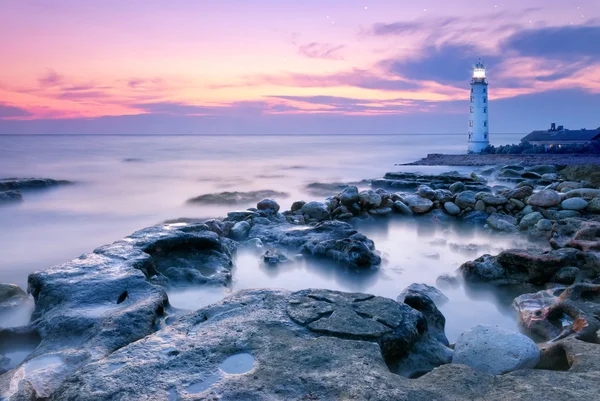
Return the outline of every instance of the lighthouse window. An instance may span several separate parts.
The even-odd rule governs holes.
[[[487,93],[487,89],[485,88],[483,88],[483,93]]]
[[[484,113],[487,113],[487,107],[484,107]]]
[[[488,135],[489,134],[484,134],[484,139],[487,139]]]
[[[469,122],[469,126],[472,127],[473,127],[473,122],[471,119]]]
[[[474,91],[473,87],[472,89],[471,87],[471,93],[475,92]]]
[[[473,113],[473,106],[470,106],[470,113]]]
[[[470,98],[470,99],[471,104],[474,100],[474,98],[472,95]]]
[[[484,121],[484,127],[487,127],[487,121]]]
[[[483,103],[486,103],[487,102],[487,98],[485,97],[483,97]]]

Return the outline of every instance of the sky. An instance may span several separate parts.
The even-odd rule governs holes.
[[[556,123],[571,128],[600,127],[600,0],[410,0],[86,0],[0,0],[0,134],[385,134],[462,133],[468,130],[469,83],[474,63],[480,58],[486,66],[489,83],[489,132],[524,133]]]

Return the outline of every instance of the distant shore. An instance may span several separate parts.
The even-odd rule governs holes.
[[[412,165],[435,166],[482,166],[518,163],[525,166],[531,166],[547,164],[554,165],[570,165],[593,164],[600,164],[600,155],[586,154],[457,154],[453,155],[447,154],[428,154],[427,157],[414,162],[399,164],[395,165]]]

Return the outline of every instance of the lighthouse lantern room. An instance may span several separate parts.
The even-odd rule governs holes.
[[[485,67],[480,60],[474,67],[471,83],[470,108],[468,147],[468,153],[479,153],[489,145],[488,90],[488,83],[486,77]]]

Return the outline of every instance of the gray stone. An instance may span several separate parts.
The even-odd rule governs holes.
[[[600,213],[600,197],[596,197],[589,200],[587,211],[589,211],[588,212],[597,214]]]
[[[429,212],[433,207],[433,202],[426,198],[421,197],[417,195],[410,195],[404,198],[404,202],[414,213],[419,214],[423,214]]]
[[[542,219],[538,221],[535,226],[538,230],[543,231],[548,231],[552,230],[553,225],[552,222],[546,219]]]
[[[505,205],[508,201],[506,197],[502,196],[498,196],[491,194],[483,194],[482,198],[481,199],[486,205],[493,206],[498,206]]]
[[[300,210],[302,214],[306,215],[311,218],[318,220],[326,220],[329,216],[329,210],[326,204],[322,202],[315,201],[311,201],[302,206]]]
[[[449,301],[449,298],[442,292],[438,289],[429,285],[421,283],[413,283],[403,290],[397,298],[397,302],[404,302],[405,298],[410,292],[417,293],[424,295],[428,297],[438,306],[443,304]]]
[[[471,191],[464,191],[457,195],[457,196],[455,200],[455,204],[462,209],[470,208],[474,208],[475,206],[476,200],[476,196],[475,192]]]
[[[561,201],[561,197],[556,191],[550,190],[542,190],[530,196],[527,202],[529,205],[541,207],[553,207],[559,205]]]
[[[436,192],[428,186],[424,185],[422,185],[418,187],[417,191],[417,195],[422,196],[420,197],[426,198],[430,200],[436,200]]]
[[[527,171],[521,174],[522,179],[523,178],[537,180],[542,178],[543,177],[539,174],[531,171]]]
[[[444,208],[448,213],[449,214],[455,216],[459,214],[460,214],[461,211],[459,207],[455,204],[451,202],[448,202],[444,203]]]
[[[271,199],[264,199],[257,203],[257,209],[266,213],[267,214],[276,214],[280,209],[280,208],[279,204],[275,201]]]
[[[6,284],[0,283],[0,303],[5,302],[14,297],[27,297],[27,293],[22,289],[18,286],[14,284]]]
[[[580,182],[568,181],[564,181],[557,184],[556,190],[562,192],[567,192],[571,190],[576,189],[582,188],[585,186]]]
[[[411,209],[405,204],[401,201],[400,202],[399,200],[394,202],[394,210],[399,213],[405,215],[412,215],[413,213]]]
[[[540,174],[552,174],[557,173],[558,170],[557,170],[556,166],[552,165],[540,165],[536,166],[528,167],[528,171],[531,171]]]
[[[474,209],[478,211],[485,211],[486,207],[485,202],[484,204],[483,200],[478,200],[475,205]]]
[[[524,209],[525,208],[525,204],[521,201],[517,199],[513,198],[512,197],[509,201],[510,205],[511,203],[515,209],[520,210]]]
[[[572,198],[576,197],[585,199],[586,200],[590,200],[597,197],[600,197],[600,189],[582,188],[580,189],[574,189],[567,192],[566,195],[567,198]]]
[[[187,200],[188,203],[207,204],[227,204],[231,205],[238,204],[247,204],[260,201],[261,199],[272,198],[285,198],[290,197],[288,193],[269,190],[256,190],[258,191],[240,192],[226,192],[206,194]]]
[[[382,198],[380,194],[372,190],[367,190],[359,192],[359,202],[363,209],[375,209],[381,206],[382,202]]]
[[[571,210],[580,211],[588,207],[588,202],[581,198],[573,197],[575,198],[568,198],[561,202],[561,207],[566,210]]]
[[[541,178],[545,181],[552,182],[558,180],[558,175],[555,173],[544,173],[546,174],[542,174]]]
[[[558,283],[562,284],[569,285],[573,284],[577,278],[580,272],[580,269],[574,266],[570,266],[559,269],[556,273],[552,279],[552,281]]]
[[[340,201],[343,205],[350,205],[359,201],[359,192],[357,187],[355,186],[349,186],[339,195]]]
[[[449,186],[449,190],[454,194],[456,194],[465,191],[466,188],[464,183],[460,181],[458,181]]]
[[[292,203],[291,207],[291,211],[295,213],[296,212],[301,210],[302,208],[306,203],[305,201],[301,200],[300,200]]]
[[[503,195],[507,197],[508,198],[513,198],[521,200],[525,199],[527,197],[531,196],[533,192],[533,187],[525,185],[524,186],[518,187],[508,191]]]
[[[531,212],[533,213],[526,214],[521,220],[519,224],[520,229],[523,230],[527,230],[533,228],[539,221],[543,219],[543,217],[541,213],[537,212]]]
[[[487,218],[486,222],[490,228],[498,231],[509,232],[515,232],[519,230],[516,226],[517,221],[514,217],[504,214],[497,213],[493,213]]]
[[[522,334],[504,329],[497,326],[478,325],[462,333],[457,342],[454,349],[453,363],[466,365],[482,373],[493,375],[498,375],[521,369],[533,369],[540,360],[540,351],[536,344],[529,338]]]
[[[235,223],[233,227],[231,228],[229,236],[233,239],[237,241],[241,241],[246,239],[247,237],[251,227],[249,223],[245,221],[241,221],[236,223]]]
[[[22,195],[20,191],[18,190],[7,190],[5,191],[0,191],[0,203],[4,203],[17,202],[22,200]]]

